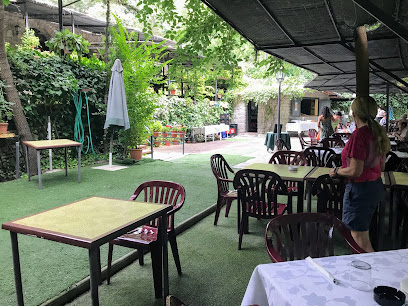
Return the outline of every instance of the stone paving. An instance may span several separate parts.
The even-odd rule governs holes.
[[[268,152],[264,144],[265,140],[265,134],[249,133],[241,134],[229,140],[219,140],[196,143],[185,143],[185,155],[199,153],[239,154],[243,156],[253,157],[246,162],[234,165],[234,168],[242,168],[249,164],[260,162],[268,162],[273,152]],[[157,148],[154,148],[154,159],[159,159],[169,161],[183,157],[182,150],[182,145],[173,145],[169,146],[161,146]],[[291,146],[293,151],[300,151],[301,149],[300,143],[297,137],[291,137]]]

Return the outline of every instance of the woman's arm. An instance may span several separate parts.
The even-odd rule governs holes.
[[[350,162],[350,166],[345,168],[338,168],[337,171],[337,175],[348,177],[358,177],[362,174],[364,167],[364,161],[353,158],[351,158]],[[335,176],[336,174],[333,168],[330,172],[330,176]]]
[[[317,122],[318,130],[320,127],[320,123],[322,115],[321,114],[318,118]]]

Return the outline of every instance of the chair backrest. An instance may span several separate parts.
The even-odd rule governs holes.
[[[274,126],[274,133],[277,133],[277,129],[278,125],[276,123]],[[280,132],[282,132],[282,126],[284,125],[280,124]]]
[[[227,180],[229,179],[228,175],[229,173],[233,176],[234,172],[221,154],[215,154],[210,157],[210,163],[212,171],[217,180],[218,194],[219,195],[226,194],[229,190],[229,184]]]
[[[137,197],[142,194],[143,198],[143,201],[147,202],[163,204],[172,205],[173,209],[167,214],[167,224],[168,230],[174,229],[174,213],[180,209],[184,203],[185,199],[185,191],[184,187],[180,184],[173,182],[169,181],[155,180],[145,182],[138,186],[134,193],[129,200],[136,200]],[[151,225],[158,227],[159,225],[159,217],[151,222]]]
[[[344,147],[345,145],[344,141],[340,138],[336,137],[327,137],[329,138],[324,138],[321,142],[323,147],[327,148],[336,147]]]
[[[401,161],[395,153],[391,151],[389,151],[386,155],[385,166],[384,171],[396,171]]]
[[[309,163],[308,162],[303,152],[291,151],[285,150],[287,151],[283,150],[274,153],[269,161],[269,164],[279,164],[294,165],[305,166]]]
[[[233,183],[238,193],[238,205],[241,205],[242,211],[251,216],[256,217],[263,217],[267,218],[277,214],[278,205],[274,205],[278,203],[277,199],[278,195],[288,195],[288,191],[284,182],[278,174],[269,171],[248,169],[241,169],[235,175]]]
[[[398,172],[408,172],[408,158],[406,158],[402,160],[398,166],[396,170]]]
[[[344,178],[334,179],[327,175],[322,175],[317,178],[313,184],[311,192],[313,196],[317,196],[317,212],[328,213],[334,215],[341,220],[342,217],[343,201],[345,189],[345,183]]]
[[[351,133],[336,133],[332,134],[332,137],[335,138],[339,138],[343,140],[343,141],[347,140],[351,137]]]
[[[306,149],[305,148],[304,153],[309,162],[309,165],[313,166],[326,167],[330,167],[332,166],[330,162],[331,160],[335,159],[336,154],[333,150],[329,148],[319,147],[310,147]]]
[[[308,130],[308,134],[309,136],[311,141],[311,145],[316,145],[318,143],[317,138],[318,133],[316,129],[310,129]]]
[[[332,215],[320,213],[297,213],[278,216],[271,220],[266,227],[265,236],[266,249],[270,257],[273,262],[278,262],[303,259],[309,256],[314,257],[334,256],[333,239],[333,233],[334,229],[338,230],[354,253],[365,253],[365,251],[358,246],[352,237],[350,232],[342,222],[336,217]]]
[[[309,146],[311,145],[307,143],[304,139],[302,135],[302,133],[298,133],[298,138],[299,138],[302,149],[303,150]]]

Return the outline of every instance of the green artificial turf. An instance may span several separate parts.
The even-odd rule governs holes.
[[[91,167],[83,167],[81,184],[77,182],[77,169],[70,169],[66,178],[63,171],[42,175],[43,190],[38,190],[38,177],[33,177],[30,182],[24,179],[1,183],[0,212],[0,224],[9,221],[88,197],[93,196],[101,196],[122,199],[128,199],[139,184],[147,180],[161,179],[175,181],[180,183],[186,188],[186,201],[183,208],[176,215],[176,225],[214,204],[217,196],[216,182],[211,171],[208,158],[207,166],[175,163],[155,160],[151,162],[132,166],[127,169],[113,172],[92,169]],[[87,250],[63,244],[22,235],[18,235],[20,251],[24,294],[26,305],[36,305],[56,295],[89,274],[88,255]],[[0,230],[0,268],[2,272],[0,276],[0,305],[12,305],[16,303],[9,231]],[[102,263],[107,259],[107,246],[102,246],[101,251]],[[125,249],[115,252],[115,260],[129,251]]]
[[[179,163],[204,166],[209,168],[211,154],[212,156],[213,154],[211,153],[208,153],[204,154],[190,154],[183,157],[182,158],[173,160],[174,163]],[[248,160],[252,157],[248,157],[239,155],[223,154],[223,156],[231,167],[232,167],[237,164],[247,161]]]

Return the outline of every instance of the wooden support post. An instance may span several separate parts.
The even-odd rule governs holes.
[[[356,65],[356,97],[369,97],[369,67],[368,46],[367,39],[366,30],[364,26],[360,26],[356,28],[355,36],[355,43]]]

